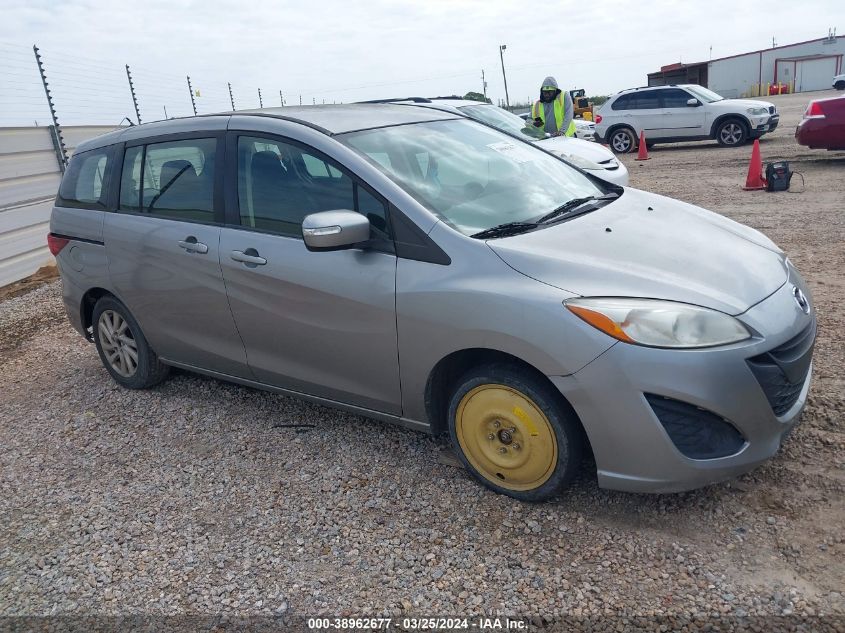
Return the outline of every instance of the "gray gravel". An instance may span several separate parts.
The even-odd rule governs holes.
[[[153,391],[133,392],[118,388],[101,366],[94,348],[79,337],[64,320],[58,281],[0,304],[0,615],[100,614],[463,614],[500,612],[551,616],[728,614],[733,615],[845,615],[842,593],[845,578],[843,425],[845,372],[840,338],[843,322],[841,256],[832,252],[811,259],[805,244],[798,263],[813,287],[821,319],[816,381],[803,422],[774,460],[734,482],[680,495],[644,496],[598,490],[590,464],[568,493],[554,502],[529,506],[489,492],[439,458],[437,444],[423,435],[294,400],[179,372]],[[806,241],[843,240],[842,223],[818,227],[806,218]],[[707,146],[694,151],[716,168],[725,154]],[[310,429],[291,429],[285,424],[314,424]]]

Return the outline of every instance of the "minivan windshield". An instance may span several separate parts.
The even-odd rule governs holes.
[[[718,101],[724,100],[724,97],[708,89],[698,85],[687,85],[683,87],[695,95],[695,97],[704,103],[712,103]]]
[[[480,104],[459,107],[458,110],[469,117],[508,133],[518,136],[523,135],[536,140],[546,139],[546,134],[543,129],[526,123],[522,118],[508,111],[493,105]]]
[[[341,134],[337,138],[368,159],[422,204],[463,234],[470,235],[510,222],[532,222],[559,208],[575,198],[601,197],[606,192],[591,179],[562,161],[532,145],[470,120],[452,119],[387,127]]]

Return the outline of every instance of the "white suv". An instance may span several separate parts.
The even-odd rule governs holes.
[[[623,91],[612,97],[603,105],[596,117],[596,140],[609,144],[614,151],[621,153],[630,152],[637,147],[640,132],[644,132],[647,144],[715,139],[723,146],[736,146],[774,130],[780,121],[775,105],[765,101],[741,99],[726,99],[714,92],[698,85],[687,84],[638,88]]]

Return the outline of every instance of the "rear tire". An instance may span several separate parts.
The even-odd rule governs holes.
[[[561,492],[573,479],[583,458],[583,433],[579,423],[561,401],[561,397],[553,387],[530,372],[512,365],[496,363],[479,367],[468,372],[459,380],[450,401],[448,415],[450,436],[454,450],[465,467],[480,483],[497,492],[524,501],[536,502],[546,500]]]
[[[747,125],[741,120],[734,118],[723,120],[717,127],[715,135],[716,139],[721,146],[734,147],[743,145],[749,139],[749,131]]]
[[[635,135],[632,129],[627,127],[614,129],[608,137],[608,144],[614,152],[622,154],[632,152],[636,146],[637,140]]]
[[[104,296],[97,301],[94,308],[92,318],[94,341],[102,363],[114,380],[122,386],[131,389],[145,389],[153,386],[165,379],[169,372],[169,367],[160,362],[158,357],[149,345],[137,322],[126,307],[113,296]]]

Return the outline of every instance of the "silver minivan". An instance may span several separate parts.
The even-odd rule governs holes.
[[[683,490],[730,478],[772,456],[799,417],[809,390],[816,321],[807,286],[783,252],[759,232],[692,205],[599,180],[538,147],[471,120],[431,109],[383,104],[292,108],[171,120],[122,129],[79,145],[66,170],[52,214],[49,241],[62,275],[64,300],[72,326],[94,343],[107,372],[125,388],[151,388],[176,367],[325,404],[448,438],[467,470],[491,489],[524,500],[545,500],[562,490],[575,474],[586,452],[593,454],[601,487],[656,493]]]

